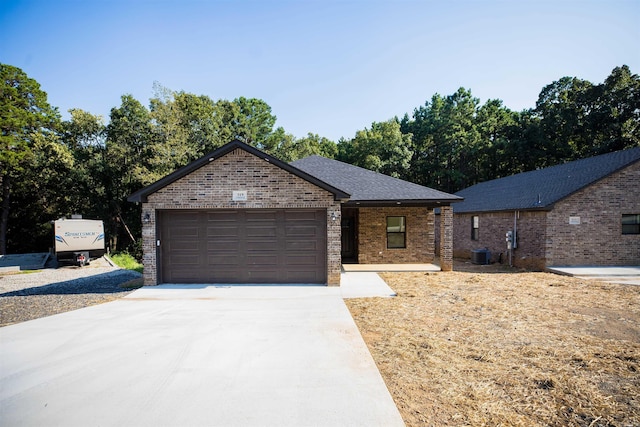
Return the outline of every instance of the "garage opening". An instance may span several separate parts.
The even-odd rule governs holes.
[[[327,283],[327,236],[326,209],[214,209],[209,210],[167,210],[158,212],[158,233],[160,244],[158,248],[158,271],[161,283]]]

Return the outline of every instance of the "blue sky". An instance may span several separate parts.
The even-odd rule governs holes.
[[[542,87],[564,76],[574,76],[600,84],[614,67],[627,64],[635,74],[640,73],[640,0],[569,1],[485,0],[416,1],[346,0],[251,1],[211,0],[132,0],[22,1],[0,0],[0,62],[19,67],[39,82],[66,119],[69,108],[79,108],[104,116],[107,122],[110,109],[120,105],[120,95],[131,94],[147,106],[156,81],[170,89],[230,100],[241,96],[259,98],[267,102],[278,119],[276,124],[299,138],[310,132],[335,140],[354,137],[356,131],[414,110],[437,93],[448,96],[460,87],[468,88],[482,103],[497,98],[514,111],[533,107]]]

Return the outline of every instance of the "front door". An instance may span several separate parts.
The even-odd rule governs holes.
[[[358,263],[358,247],[357,240],[358,210],[353,208],[342,208],[341,233],[341,253],[342,263]]]

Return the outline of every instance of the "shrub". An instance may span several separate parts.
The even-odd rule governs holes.
[[[122,268],[135,271],[142,273],[143,269],[143,265],[134,258],[133,256],[126,252],[122,252],[114,254],[111,258],[115,264]]]

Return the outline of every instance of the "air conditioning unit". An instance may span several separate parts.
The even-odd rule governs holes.
[[[475,264],[484,265],[489,264],[491,257],[491,252],[486,248],[482,249],[472,250],[471,259],[472,263]]]

